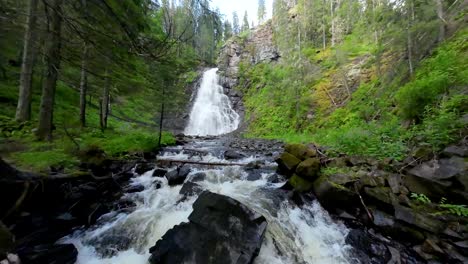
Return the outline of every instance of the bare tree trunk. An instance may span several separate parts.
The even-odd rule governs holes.
[[[158,147],[161,147],[162,136],[163,126],[164,119],[165,105],[165,86],[163,83],[162,88],[162,97],[161,112],[159,126],[159,132]]]
[[[80,90],[80,119],[81,127],[85,127],[86,125],[86,99],[88,84],[86,66],[87,68],[88,47],[86,43],[85,43],[83,48],[82,57],[81,71]]]
[[[331,46],[334,47],[336,43],[336,27],[335,23],[336,23],[334,16],[334,3],[333,5],[334,0],[330,0],[330,10],[331,28]]]
[[[412,76],[414,71],[413,64],[413,56],[412,51],[413,47],[411,29],[412,31],[412,22],[414,18],[413,2],[410,0],[406,2],[408,3],[409,1],[408,10],[408,15],[407,34],[407,49],[408,63],[410,75]]]
[[[50,140],[52,136],[53,116],[54,101],[55,97],[56,84],[58,77],[58,72],[60,67],[61,35],[61,25],[62,19],[61,14],[61,8],[62,0],[53,0],[49,2],[48,15],[49,13],[48,22],[48,34],[45,52],[45,59],[46,63],[45,76],[42,89],[42,93],[39,117],[39,122],[37,134],[38,138],[43,140],[48,139]]]
[[[323,0],[323,6],[322,23],[322,41],[323,49],[326,49],[326,29],[325,12],[326,0]]]
[[[35,52],[36,48],[35,43],[37,39],[37,32],[36,28],[38,5],[39,0],[29,0],[27,24],[26,27],[24,39],[23,55],[20,78],[19,95],[15,118],[16,121],[23,122],[31,119],[31,110],[32,88],[32,83]]]
[[[445,38],[445,24],[446,22],[444,18],[444,11],[443,4],[442,0],[435,0],[437,9],[437,14],[440,21],[439,22],[439,29],[438,42],[442,42]]]
[[[106,70],[106,82],[103,89],[103,92],[101,100],[101,115],[100,119],[101,129],[103,130],[107,128],[107,121],[109,112],[110,92],[110,81],[109,72],[107,68]]]

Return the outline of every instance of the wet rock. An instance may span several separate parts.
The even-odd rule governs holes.
[[[13,248],[14,242],[14,237],[13,235],[7,227],[1,222],[0,223],[0,260],[6,257],[6,254]]]
[[[313,186],[313,183],[307,180],[302,178],[295,174],[288,180],[288,183],[292,186],[295,191],[300,192],[306,192],[311,190]]]
[[[181,167],[167,173],[165,176],[167,178],[169,186],[170,185],[171,186],[183,184],[189,173],[190,173],[191,169],[188,165],[185,165]]]
[[[203,172],[199,172],[194,174],[193,174],[190,179],[191,182],[198,182],[203,181],[205,180],[207,175],[205,175],[207,174]]]
[[[264,171],[256,169],[258,170],[252,170],[248,171],[247,180],[250,181],[256,181],[262,178],[262,172]]]
[[[151,163],[140,163],[136,165],[135,169],[135,173],[139,174],[137,175],[142,175],[144,173],[154,169],[155,168],[155,164]]]
[[[22,263],[33,264],[74,264],[77,258],[78,252],[74,245],[70,244],[52,244],[48,245],[40,245],[29,248],[22,249],[18,251],[18,254],[22,262]]]
[[[419,212],[413,209],[398,205],[395,205],[395,218],[405,222],[412,225],[431,232],[435,234],[439,234],[444,230],[446,226],[444,222],[424,212]]]
[[[369,196],[383,203],[390,205],[396,204],[398,200],[396,196],[392,193],[390,188],[386,187],[377,187],[373,188],[365,187],[364,192]]]
[[[276,161],[278,164],[278,171],[287,175],[289,175],[294,171],[301,161],[301,160],[290,154],[286,152],[280,155],[280,156]]]
[[[360,205],[356,194],[345,187],[344,186],[330,180],[328,176],[322,174],[313,184],[313,190],[317,198],[324,207],[330,211],[334,211],[338,208],[344,208],[349,209]]]
[[[191,182],[187,182],[185,183],[184,183],[180,191],[179,190],[179,194],[185,196],[183,197],[187,197],[200,194],[203,190],[201,186],[195,183]]]
[[[123,191],[126,193],[136,193],[144,191],[145,187],[142,185],[132,185],[125,187]]]
[[[193,205],[194,211],[189,217],[189,223],[183,223],[168,231],[150,250],[151,255],[149,262],[153,264],[176,263],[201,263],[224,264],[248,264],[252,263],[259,252],[266,229],[267,223],[264,217],[251,210],[239,202],[231,198],[221,195],[208,192],[203,192]]]
[[[346,238],[346,243],[350,245],[354,248],[353,252],[356,257],[363,263],[387,263],[391,258],[391,254],[387,246],[375,238],[370,234],[362,230],[356,229],[352,229],[349,233]]]
[[[246,170],[252,170],[259,169],[264,165],[265,165],[264,161],[256,160],[255,161],[249,162],[245,167]]]
[[[244,158],[245,156],[244,154],[237,152],[233,150],[228,150],[224,152],[224,155],[225,159],[230,160],[235,160]]]
[[[164,176],[168,171],[164,169],[158,168],[156,169],[154,170],[156,171],[154,171],[152,176],[155,177],[164,177]]]
[[[307,159],[312,158],[317,156],[317,153],[315,149],[312,149],[302,144],[289,144],[285,145],[285,151],[289,153],[302,161]]]
[[[320,165],[321,167],[320,160],[317,158],[310,158],[303,161],[297,166],[296,170],[296,174],[301,177],[310,181],[314,181],[319,176],[320,170]]]

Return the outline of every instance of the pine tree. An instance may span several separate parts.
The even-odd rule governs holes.
[[[258,19],[258,23],[261,24],[264,22],[266,15],[266,9],[265,0],[259,0],[258,3],[258,9],[257,13]]]
[[[250,28],[249,20],[248,19],[248,15],[247,11],[245,11],[243,21],[242,28],[242,32],[248,31]]]
[[[226,41],[230,38],[232,37],[233,33],[232,25],[231,24],[229,20],[225,20],[224,23],[224,41]]]
[[[235,12],[237,11],[233,12],[233,32],[236,36],[237,35],[240,33],[240,28],[241,30],[240,25],[239,18],[237,12]]]

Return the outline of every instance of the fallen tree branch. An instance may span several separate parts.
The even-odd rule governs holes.
[[[24,184],[23,192],[22,193],[15,203],[12,208],[10,208],[6,214],[2,217],[2,220],[8,217],[19,208],[25,199],[28,193],[30,187],[30,183],[29,181],[25,181]]]
[[[244,166],[247,164],[241,163],[231,163],[213,162],[198,161],[184,160],[165,159],[158,159],[157,162],[167,162],[174,163],[193,164],[197,165],[214,166]]]
[[[374,219],[374,218],[370,211],[366,205],[362,197],[359,192],[357,185],[357,182],[355,182],[354,185],[355,191],[358,196],[359,196],[361,203],[366,211],[367,214],[370,220],[373,221]]]

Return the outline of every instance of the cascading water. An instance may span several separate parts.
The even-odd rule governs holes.
[[[231,132],[237,129],[239,124],[239,115],[233,110],[228,96],[223,93],[223,87],[219,83],[217,72],[217,67],[209,70],[204,73],[190,116],[190,119],[188,125],[185,130],[185,134],[190,135],[204,136],[211,135],[219,135]]]
[[[307,206],[299,207],[290,202],[279,188],[285,183],[271,178],[276,177],[272,155],[254,154],[250,157],[229,161],[224,159],[225,146],[222,138],[214,139],[195,139],[183,146],[164,150],[158,159],[168,161],[188,160],[192,163],[224,163],[235,162],[236,166],[210,166],[194,165],[185,182],[191,181],[200,171],[206,174],[205,180],[197,182],[203,189],[228,196],[235,199],[264,216],[268,223],[266,234],[259,254],[254,263],[262,264],[351,263],[355,262],[349,255],[350,247],[344,242],[348,231],[342,224],[334,222],[318,203],[314,202]],[[135,205],[134,209],[115,211],[102,216],[94,227],[77,231],[73,234],[62,239],[61,243],[73,243],[78,249],[78,264],[148,264],[149,250],[169,229],[183,222],[187,222],[197,195],[185,198],[180,194],[181,186],[169,186],[166,177],[152,177],[154,170],[134,177],[130,183],[131,186],[144,186],[141,192],[127,194],[121,199]],[[220,89],[216,83],[216,69],[206,71],[187,131],[194,134],[218,134],[227,132],[237,127],[238,117],[232,110],[226,97],[222,97]],[[250,171],[246,171],[246,164],[264,163],[261,175],[255,179],[249,178]],[[207,126],[203,126],[201,122],[206,122]],[[218,114],[225,115],[218,119]],[[210,98],[217,102],[209,102]]]

